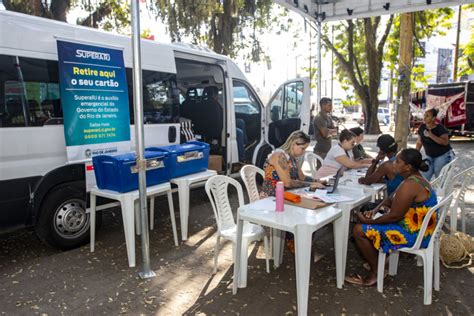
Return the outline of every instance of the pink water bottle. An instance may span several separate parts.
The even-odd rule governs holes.
[[[284,210],[284,185],[282,181],[278,181],[276,185],[275,196],[276,194],[276,212],[283,212]]]

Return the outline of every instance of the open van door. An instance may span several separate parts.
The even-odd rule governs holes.
[[[267,142],[276,148],[280,147],[286,140],[293,131],[301,130],[308,134],[310,121],[310,89],[309,78],[297,78],[286,82],[281,85],[274,94],[267,105],[265,111],[265,137]]]

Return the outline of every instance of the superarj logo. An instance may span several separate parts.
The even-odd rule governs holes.
[[[84,58],[89,59],[110,61],[110,54],[106,53],[102,53],[93,51],[82,50],[78,49],[77,51],[76,49],[76,57],[80,58]]]

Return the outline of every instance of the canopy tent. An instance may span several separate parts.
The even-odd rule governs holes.
[[[309,19],[316,20],[319,16],[323,22],[361,18],[398,13],[411,12],[437,8],[455,6],[474,2],[473,0],[275,0],[275,2],[291,10],[296,12]]]

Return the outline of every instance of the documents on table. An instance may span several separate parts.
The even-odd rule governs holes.
[[[359,169],[352,169],[345,171],[345,174],[353,176],[358,176],[362,177],[366,175],[367,169],[368,168],[363,168]]]
[[[313,197],[317,198],[327,203],[334,203],[345,202],[354,200],[354,198],[338,194],[337,193],[327,194],[326,190],[317,190],[313,193]]]

